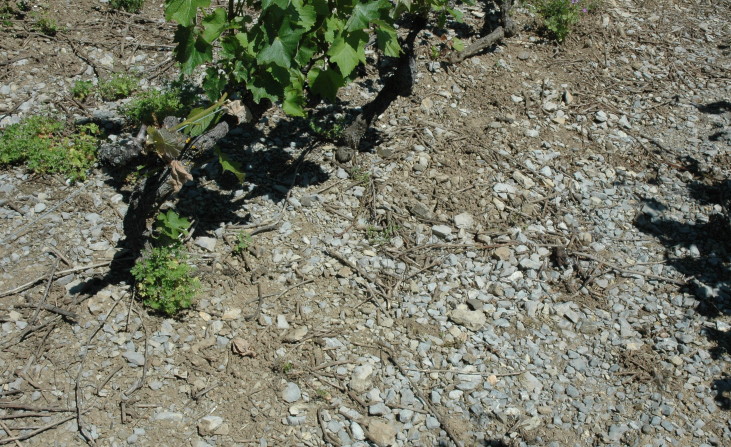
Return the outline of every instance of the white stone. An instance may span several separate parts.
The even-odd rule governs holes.
[[[211,252],[213,252],[215,249],[217,241],[216,239],[211,237],[201,236],[202,237],[198,237],[195,241],[195,244]]]
[[[449,314],[449,318],[455,323],[474,331],[481,329],[486,323],[487,319],[483,311],[470,311],[465,304],[459,305],[459,306]]]
[[[474,225],[474,218],[471,214],[467,213],[462,213],[454,216],[454,222],[457,228],[461,228],[468,229],[472,228]]]
[[[433,227],[432,225],[432,230],[433,234],[441,238],[445,238],[451,234],[452,230],[449,226],[443,225],[434,225]]]

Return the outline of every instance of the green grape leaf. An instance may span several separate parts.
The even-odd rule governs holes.
[[[226,78],[225,74],[221,73],[214,67],[209,67],[206,71],[206,75],[204,81],[202,82],[202,86],[208,97],[212,101],[220,97],[226,86]]]
[[[459,52],[463,51],[465,47],[464,42],[460,39],[459,39],[455,37],[452,40],[452,45],[453,49]]]
[[[314,66],[308,73],[307,78],[311,91],[315,94],[332,101],[335,100],[339,88],[345,85],[345,80],[339,72],[331,68],[323,70]]]
[[[305,5],[303,0],[293,0],[292,5],[299,16],[299,18],[296,23],[301,26],[305,31],[309,31],[313,27],[316,22],[317,18],[317,12],[315,6],[311,5]]]
[[[273,63],[286,68],[290,67],[291,63],[291,56],[287,51],[282,41],[279,37],[275,37],[274,41],[268,46],[261,50],[257,56],[257,60],[260,64]]]
[[[203,18],[202,23],[204,29],[201,35],[203,40],[210,44],[217,39],[227,26],[227,14],[224,8],[217,8],[214,12]]]
[[[272,70],[274,68],[278,68],[274,66],[265,71],[259,70],[253,74],[247,83],[246,88],[253,93],[255,102],[258,103],[265,98],[269,99],[273,101],[278,101],[283,95],[283,83],[274,76],[273,76],[272,72],[279,74],[278,71]],[[288,71],[280,67],[279,68],[285,72],[288,80]]]
[[[285,19],[281,26],[278,34],[270,44],[258,53],[256,61],[263,65],[269,63],[273,63],[284,68],[290,68],[292,59],[295,55],[303,30],[299,29],[291,29],[289,20]]]
[[[162,128],[148,127],[147,132],[147,144],[152,146],[154,151],[162,158],[165,160],[173,160],[178,157],[185,143],[183,136],[177,132]]]
[[[304,103],[305,105],[305,98],[303,92],[303,86],[300,71],[293,71],[292,75],[290,78],[290,85],[286,86],[284,92],[284,99],[282,105],[284,112],[293,116],[305,116]]]
[[[379,49],[383,52],[385,56],[392,57],[399,57],[401,50],[396,30],[391,25],[384,21],[379,20],[374,22],[378,25],[376,29],[377,43]]]
[[[184,217],[180,217],[176,212],[170,209],[166,213],[162,213],[157,216],[158,225],[156,229],[171,239],[177,240],[180,234],[187,236],[188,233],[188,229],[191,225],[190,221]]]
[[[383,4],[385,3],[381,0],[364,3],[362,2],[358,2],[353,9],[349,18],[346,24],[346,29],[349,31],[361,30],[368,27],[369,24],[380,17],[380,10],[389,3]]]
[[[286,9],[289,3],[289,0],[262,0],[261,5],[261,10],[264,11],[270,8],[270,6],[275,5],[282,9],[282,10]]]
[[[335,41],[336,37],[344,28],[346,24],[342,20],[332,16],[325,18],[325,31],[324,36],[326,42],[331,44]]]
[[[178,26],[176,31],[174,40],[177,44],[175,51],[175,58],[181,65],[181,71],[185,74],[189,74],[198,66],[208,61],[212,61],[212,46],[200,37],[194,27],[188,27]]]
[[[223,172],[230,172],[235,175],[240,184],[245,180],[245,174],[241,165],[241,164],[228,158],[217,146],[214,150],[215,154],[218,156],[218,160],[221,165]]]
[[[365,60],[364,53],[361,60],[358,46],[354,47],[350,45],[352,44],[342,37],[337,37],[327,53],[333,63],[334,62],[338,67],[343,77],[347,77],[360,62]]]
[[[182,26],[187,27],[194,24],[198,7],[199,8],[207,8],[210,4],[210,0],[167,0],[165,7],[165,16],[166,20],[176,22]]]
[[[295,61],[298,67],[303,67],[307,65],[310,61],[316,52],[317,48],[309,45],[309,42],[301,42],[295,57]]]

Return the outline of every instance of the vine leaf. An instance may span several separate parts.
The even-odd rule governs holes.
[[[190,74],[194,68],[208,61],[212,61],[212,46],[200,37],[193,26],[187,27],[179,26],[176,31],[174,41],[178,44],[175,50],[176,59],[181,65],[181,70],[186,74]]]
[[[343,77],[347,77],[360,62],[360,58],[356,48],[353,48],[343,37],[337,37],[327,53],[333,63],[334,62],[338,67]]]
[[[379,49],[388,57],[399,57],[401,50],[396,30],[390,25],[384,21],[378,20],[373,22],[379,26],[376,28],[377,44]]]
[[[304,106],[305,100],[303,93],[303,88],[302,81],[296,77],[291,77],[291,84],[285,88],[284,95],[284,100],[282,104],[282,108],[286,114],[294,116],[305,116]]]
[[[308,72],[308,83],[312,92],[331,101],[335,99],[339,88],[345,84],[344,78],[335,70],[328,68],[324,70],[320,68],[314,67]]]
[[[384,2],[381,0],[365,3],[357,3],[352,12],[351,15],[346,24],[346,29],[349,31],[361,30],[368,27],[370,23],[380,17],[380,11],[384,6]],[[386,6],[389,4],[387,1]]]
[[[219,162],[221,165],[223,172],[230,172],[236,176],[237,180],[241,183],[244,181],[245,175],[241,166],[241,164],[230,159],[217,147],[215,149],[215,153],[218,157]]]
[[[173,160],[178,157],[185,143],[183,136],[176,132],[163,128],[148,127],[147,132],[147,144],[152,146],[155,152],[163,159],[167,161]]]
[[[227,24],[227,16],[226,11],[222,8],[217,8],[214,12],[206,16],[202,21],[204,29],[201,35],[202,39],[209,44],[216,40],[225,29]]]
[[[210,4],[210,0],[167,0],[165,8],[165,18],[169,21],[174,21],[185,27],[188,27],[194,24],[197,10],[199,8],[207,8]]]
[[[284,68],[290,68],[292,60],[297,51],[298,44],[304,30],[298,29],[291,29],[289,20],[285,19],[280,28],[279,32],[270,45],[262,50],[257,56],[257,61],[262,64],[273,63]]]

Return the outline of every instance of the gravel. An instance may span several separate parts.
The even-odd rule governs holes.
[[[729,173],[731,110],[705,113],[703,107],[731,96],[728,85],[691,67],[729,65],[708,42],[688,34],[665,49],[638,35],[647,32],[670,38],[621,5],[608,9],[606,30],[619,36],[612,58],[590,62],[585,75],[609,72],[604,88],[588,91],[564,72],[547,70],[538,79],[529,67],[540,56],[527,46],[472,59],[447,78],[438,64],[421,59],[419,84],[428,100],[391,109],[378,127],[399,149],[358,155],[373,184],[351,184],[348,170],[318,159],[319,173],[301,172],[296,187],[255,195],[256,182],[241,185],[231,196],[252,195],[227,213],[226,221],[188,243],[198,265],[206,267],[204,294],[184,319],[142,319],[136,308],[113,307],[132,292],[125,283],[105,286],[74,311],[84,314],[54,344],[89,359],[81,393],[86,402],[129,390],[146,370],[145,390],[155,408],[130,405],[129,418],[145,423],[135,411],[149,411],[150,426],[108,429],[102,418],[87,426],[88,433],[112,445],[135,444],[165,423],[189,427],[171,436],[198,436],[197,445],[227,445],[240,437],[234,427],[254,424],[259,445],[277,445],[276,431],[287,430],[288,439],[323,439],[323,430],[343,445],[437,445],[454,437],[470,445],[502,439],[521,445],[724,445],[731,443],[728,386],[731,299],[728,292],[727,216],[724,182]],[[25,187],[30,176],[13,167],[0,174],[0,217],[3,221],[0,284],[2,291],[21,284],[16,278],[46,277],[57,258],[46,247],[59,247],[72,265],[87,265],[116,255],[123,233],[124,198],[101,173],[78,186],[35,191]],[[29,390],[30,399],[60,399],[75,383],[69,378],[40,389],[27,379],[48,380],[45,369],[15,375],[24,366],[3,358],[5,391]],[[39,303],[42,286],[3,307],[2,338],[13,341],[35,320],[23,302]],[[475,119],[480,78],[509,71],[517,78],[497,90],[504,108]],[[262,227],[276,220],[277,229],[255,235],[251,250],[240,258],[232,256],[225,238],[244,230],[227,226],[244,219]],[[300,149],[272,135],[248,146],[255,172],[273,147],[295,159]],[[58,275],[59,298],[80,297],[88,274],[104,275],[99,268]],[[360,211],[368,199],[379,224],[397,223],[398,235],[382,240],[365,236],[371,222]],[[473,152],[454,149],[455,136],[472,126],[468,120],[477,119]],[[194,210],[206,202],[206,195],[184,188],[181,201]],[[0,86],[13,104],[28,90],[13,81]],[[411,123],[417,144],[395,144],[405,122]],[[716,14],[707,20],[705,36],[715,37],[723,26]],[[100,392],[93,389],[119,365],[125,371]],[[98,412],[117,421],[122,397]],[[0,124],[16,123],[21,114],[6,115]],[[37,109],[39,95],[18,111]],[[75,193],[73,206],[55,206]],[[653,83],[647,94],[633,83]],[[345,89],[357,99],[360,86]],[[661,18],[646,11],[650,24]],[[75,435],[75,426],[58,429]]]

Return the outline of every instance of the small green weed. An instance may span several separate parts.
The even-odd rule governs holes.
[[[545,26],[558,42],[562,42],[570,33],[572,29],[579,21],[581,15],[596,7],[596,2],[589,0],[533,0],[531,7],[543,18]]]
[[[130,103],[121,108],[122,113],[131,121],[137,124],[144,124],[151,125],[160,122],[167,116],[185,116],[190,110],[190,105],[183,98],[183,91],[179,88],[173,87],[166,90],[150,90],[143,92],[135,97]]]
[[[68,129],[65,123],[50,117],[40,116],[33,116],[0,132],[0,165],[25,163],[30,171],[41,173],[56,173],[64,175],[73,181],[85,179],[88,170],[96,160],[96,151],[98,144],[97,136],[101,133],[98,127],[93,124],[81,126],[74,129]]]
[[[294,371],[294,364],[281,358],[277,358],[272,366],[272,370],[275,372],[280,373],[287,375]]]
[[[189,308],[192,304],[192,300],[200,289],[200,280],[192,275],[193,267],[187,264],[187,255],[183,252],[178,244],[168,246],[153,247],[142,255],[130,272],[136,280],[136,289],[144,304],[167,315],[173,315],[184,309]]]
[[[34,19],[33,28],[39,32],[48,36],[52,37],[56,35],[59,30],[57,22],[52,18],[45,13],[40,13],[36,14],[33,14]]]
[[[124,74],[117,74],[106,80],[100,81],[97,89],[99,94],[104,101],[112,101],[128,97],[139,87],[139,80],[133,76]]]
[[[332,395],[328,390],[324,389],[320,389],[316,390],[315,398],[320,400],[327,401],[333,400],[332,399]]]
[[[352,168],[351,177],[357,184],[364,184],[370,182],[370,172],[358,167]]]
[[[92,81],[87,81],[77,80],[74,84],[71,90],[72,96],[78,100],[83,101],[93,93],[94,87]]]
[[[252,238],[250,234],[242,231],[236,235],[236,242],[232,250],[233,253],[240,256],[250,247],[252,242]]]
[[[174,211],[170,209],[165,213],[161,213],[157,216],[157,220],[155,228],[155,238],[160,244],[165,245],[175,244],[180,242],[180,236],[187,237],[191,223],[188,219],[181,217]]]
[[[433,44],[430,48],[430,57],[433,61],[437,61],[439,59],[441,55],[441,51],[439,47],[434,45]]]
[[[140,11],[144,3],[144,0],[110,0],[110,6],[114,9],[119,10],[123,10],[132,13],[136,13]]]
[[[307,121],[310,129],[320,138],[329,141],[338,141],[340,138],[345,128],[345,117],[339,116],[333,120],[329,119],[317,120],[313,117],[309,117]]]
[[[388,243],[394,237],[398,234],[399,226],[394,224],[389,224],[384,227],[380,228],[375,226],[369,225],[366,229],[366,237],[371,244],[376,245],[382,245]]]

